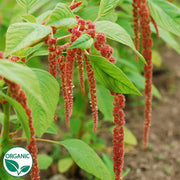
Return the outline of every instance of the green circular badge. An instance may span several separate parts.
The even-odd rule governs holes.
[[[20,147],[15,147],[13,148],[12,148],[6,152],[3,158],[3,166],[7,173],[11,175],[12,176],[16,177],[20,177],[24,176],[29,173],[31,169],[33,164],[33,160],[31,155],[29,151],[24,148]]]

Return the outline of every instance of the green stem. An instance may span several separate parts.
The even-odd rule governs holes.
[[[9,142],[9,137],[10,123],[10,105],[7,101],[3,106],[4,114],[4,118],[3,133],[2,146],[6,146]]]

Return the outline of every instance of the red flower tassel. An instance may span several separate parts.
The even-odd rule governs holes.
[[[10,81],[6,79],[4,79],[5,81],[9,86],[9,92],[11,92],[12,97],[18,102],[20,103],[25,110],[27,115],[29,119],[30,137],[30,143],[28,145],[28,149],[32,156],[33,160],[33,166],[31,170],[31,178],[34,180],[40,180],[39,173],[39,171],[37,159],[37,149],[35,135],[35,131],[33,125],[32,114],[31,110],[28,106],[27,102],[27,98],[24,92],[20,87],[19,85]]]
[[[72,10],[78,7],[82,4],[82,1],[80,1],[76,3],[69,6],[70,9]]]
[[[111,92],[112,95],[114,95],[114,100],[113,104],[114,106],[113,110],[114,122],[116,125],[113,132],[113,158],[114,164],[115,180],[122,180],[122,172],[124,156],[124,132],[123,125],[125,124],[123,108],[125,107],[125,98],[122,94],[118,93],[115,93]]]
[[[83,57],[82,56],[83,54],[81,49],[77,49],[76,59],[78,67],[79,75],[79,77],[81,89],[82,94],[85,94],[84,77],[83,72],[84,72],[83,69]]]
[[[94,123],[94,127],[93,129],[95,133],[97,131],[98,119],[98,111],[97,102],[96,87],[96,83],[94,75],[94,70],[93,72],[92,66],[89,60],[85,54],[84,56],[85,62],[87,74],[88,79],[89,83],[90,91],[91,98],[92,114]]]
[[[66,86],[67,98],[68,112],[68,116],[66,120],[66,123],[68,128],[70,127],[69,120],[72,114],[73,104],[73,72],[75,56],[75,50],[68,49],[67,52],[66,60],[65,65]]]
[[[149,135],[149,131],[151,119],[151,113],[152,109],[151,105],[152,101],[152,67],[153,69],[152,60],[152,52],[151,48],[153,44],[151,36],[150,23],[150,15],[149,8],[147,4],[146,0],[144,0],[142,4],[141,3],[140,14],[140,21],[142,32],[142,39],[143,55],[147,63],[147,65],[144,65],[145,86],[145,94],[146,98],[145,103],[145,113],[144,132],[144,149],[148,148],[147,147]]]
[[[135,47],[138,52],[139,50],[139,16],[138,18],[139,12],[138,14],[139,10],[139,6],[140,4],[139,0],[133,0],[133,5],[132,3],[133,9],[133,19],[134,31],[134,35]],[[138,61],[138,57],[135,53],[135,57],[137,63]]]

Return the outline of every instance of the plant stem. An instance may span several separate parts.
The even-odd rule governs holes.
[[[3,147],[6,146],[9,142],[9,136],[10,122],[10,105],[7,101],[3,106],[4,114],[4,118],[3,133],[2,145]]]
[[[100,17],[99,16],[95,19],[94,23],[96,23]]]
[[[71,36],[71,34],[70,34],[57,38],[57,41]]]

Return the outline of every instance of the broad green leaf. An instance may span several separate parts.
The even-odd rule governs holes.
[[[37,160],[39,165],[39,169],[41,170],[45,169],[44,170],[48,169],[48,167],[52,164],[53,160],[53,158],[52,157],[45,154],[38,154],[37,156]]]
[[[34,98],[32,95],[27,92],[26,93],[28,97],[28,103],[32,110],[32,115],[34,119],[34,125],[36,133],[37,136],[41,137],[46,131],[51,124],[54,119],[54,116],[58,101],[59,95],[59,88],[60,90],[58,83],[54,78],[54,77],[49,74],[48,72],[38,69],[32,69],[36,76],[38,80],[40,89],[41,92],[40,92],[43,103],[42,106],[39,101],[39,100]]]
[[[96,31],[99,32],[104,32],[106,35],[106,37],[128,46],[135,52],[144,63],[146,63],[145,60],[141,54],[137,51],[131,38],[129,34],[119,25],[115,23],[113,23],[109,21],[100,21],[96,22]]]
[[[22,16],[23,19],[28,22],[33,23],[37,23],[36,20],[36,18],[34,16],[30,15],[26,15]]]
[[[100,6],[87,6],[87,7],[83,9],[83,10],[78,13],[79,16],[85,20],[92,20],[90,21],[94,22],[98,15],[99,7]],[[101,20],[108,20],[112,22],[115,22],[117,19],[118,18],[117,13],[112,11],[112,12],[103,17],[99,18],[99,22]]]
[[[31,55],[29,59],[30,59],[37,56],[48,56],[49,54],[49,53],[48,49],[44,48],[40,48],[40,49],[36,51],[36,52]]]
[[[30,138],[30,133],[29,124],[29,120],[24,109],[23,108],[19,103],[12,98],[6,95],[2,92],[0,90],[0,95],[2,96],[12,105],[16,112],[19,120],[20,120],[24,131],[29,142]]]
[[[38,80],[37,80],[36,76],[31,69],[22,65],[5,60],[1,60],[0,63],[0,75],[1,75],[9,80],[13,82],[15,82],[21,86],[21,88],[22,88],[31,94],[33,94],[34,98],[38,99],[42,98],[41,97]]]
[[[99,84],[97,84],[97,93],[98,105],[98,109],[103,113],[104,117],[103,119],[106,121],[112,121],[113,117],[112,111],[113,109],[113,96],[111,95],[110,94],[109,90],[108,90],[101,85]]]
[[[98,178],[104,180],[111,180],[112,178],[108,170],[102,161],[99,157],[94,151],[94,150],[89,147],[90,146],[86,144],[82,141],[77,139],[71,139],[60,142],[61,146],[62,145],[68,150],[72,157],[79,167],[91,174],[92,174]]]
[[[46,25],[54,26],[59,28],[60,27],[66,27],[70,28],[74,27],[76,23],[76,19],[69,7],[66,4],[62,3],[58,3],[55,8],[50,15],[49,19]]]
[[[126,144],[135,146],[138,145],[137,139],[136,138],[132,132],[127,128],[124,126],[124,131],[125,135],[124,139],[124,143],[126,143]]]
[[[102,17],[106,15],[112,11],[118,4],[120,0],[101,0],[100,5],[99,13],[99,17]]]
[[[36,3],[40,0],[16,0],[18,4],[22,6],[26,11],[27,12],[36,5]]]
[[[27,13],[32,13],[45,4],[50,0],[16,0],[19,5],[25,9]]]
[[[12,54],[15,55],[21,58],[29,56],[31,54],[36,51],[37,53],[37,50],[45,43],[41,42],[43,43],[40,43],[32,47],[24,48],[20,50],[15,53]]]
[[[93,43],[93,40],[90,35],[86,34],[84,34],[75,41],[73,43],[69,48],[72,49],[74,48],[87,49],[91,47]]]
[[[31,23],[15,23],[17,24],[12,24],[8,29],[6,36],[6,46],[5,55],[8,56],[17,51],[23,48],[30,46],[39,42],[44,38],[52,31],[51,27],[47,27],[39,24]]]
[[[102,154],[102,158],[104,162],[104,163],[111,174],[111,175],[113,178],[114,180],[115,178],[115,174],[113,170],[113,161],[109,158],[111,157],[103,153]]]
[[[141,95],[141,94],[127,77],[120,69],[111,63],[106,59],[100,56],[88,55],[87,56],[91,62],[93,69],[97,78],[103,86],[113,92],[127,94],[132,94]]]
[[[180,9],[171,3],[167,2],[169,1],[159,0],[150,0],[148,1],[151,13],[152,16],[159,26],[160,26],[168,31],[169,31],[179,36],[180,36]]]
[[[58,162],[58,169],[60,173],[64,173],[70,169],[70,168],[73,164],[73,159],[70,157],[65,157],[67,158],[60,159]]]

